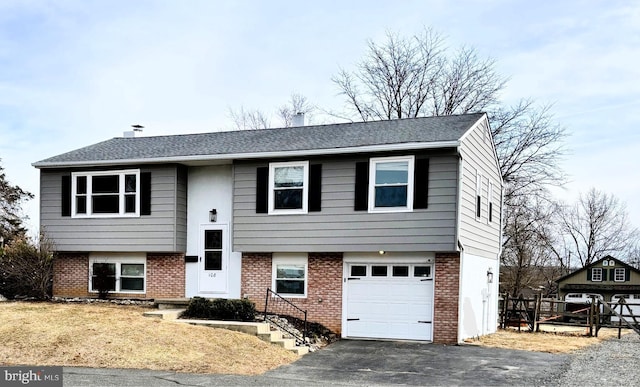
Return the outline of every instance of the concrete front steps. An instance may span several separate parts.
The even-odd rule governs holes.
[[[174,308],[164,308],[142,313],[146,317],[158,318],[183,323],[226,329],[240,332],[256,336],[262,340],[282,347],[299,355],[303,355],[309,353],[309,347],[305,346],[296,346],[295,339],[283,337],[283,332],[276,330],[271,330],[269,323],[225,321],[207,320],[185,319],[178,319],[178,316],[185,310]]]

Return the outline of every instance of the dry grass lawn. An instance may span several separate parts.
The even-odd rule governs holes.
[[[144,317],[142,313],[147,309],[139,307],[104,304],[66,304],[14,302],[2,302],[0,306],[0,365],[53,365],[106,368],[126,368],[164,370],[193,373],[258,374],[296,360],[298,356],[280,347],[264,342],[253,336],[227,330],[196,326]]]
[[[515,329],[498,330],[495,334],[482,336],[478,339],[472,339],[466,340],[467,344],[471,344],[499,348],[515,349],[540,352],[555,353],[570,353],[590,345],[596,344],[603,340],[609,339],[617,336],[617,329],[603,328],[599,331],[598,338],[585,336],[586,332],[586,328],[574,329],[568,329],[554,328],[556,331],[551,331],[532,333],[525,330],[519,332]],[[625,335],[625,329],[621,332]]]
[[[249,335],[231,331],[191,325],[143,317],[142,313],[147,309],[139,307],[104,304],[69,304],[14,302],[1,302],[0,307],[0,365],[54,365],[103,368],[127,368],[161,370],[194,373],[213,373],[255,375],[294,361],[299,357],[293,353]],[[568,353],[618,335],[616,329],[601,329],[598,338],[585,336],[584,327],[573,331],[554,327],[554,332],[529,333],[525,331],[519,333],[515,330],[501,330],[494,334],[466,341],[470,344],[492,347],[555,353]]]

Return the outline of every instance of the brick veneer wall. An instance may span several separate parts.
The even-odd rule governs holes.
[[[433,342],[441,344],[453,344],[457,343],[458,335],[458,309],[459,301],[460,261],[459,253],[436,253],[435,260],[434,309],[434,317]]]
[[[146,298],[180,298],[185,297],[185,265],[184,254],[178,253],[147,253],[147,269]]]
[[[302,309],[308,310],[308,321],[320,323],[338,334],[341,331],[342,293],[342,271],[343,253],[308,253],[308,274],[307,297],[303,299],[297,298],[287,299]],[[244,253],[242,259],[241,282],[241,294],[255,303],[258,310],[263,310],[267,288],[272,288],[272,253]]]
[[[109,294],[109,298],[179,298],[185,296],[185,273],[184,254],[178,253],[148,253],[146,267],[146,294],[132,293],[125,293]],[[59,297],[97,297],[97,293],[88,292],[89,282],[89,253],[59,253],[54,261],[53,276],[53,295]]]
[[[60,253],[56,255],[53,264],[53,296],[64,297],[85,297],[89,296],[88,289],[89,257],[88,253]]]

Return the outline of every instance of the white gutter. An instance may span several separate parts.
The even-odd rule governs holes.
[[[45,162],[40,162],[32,163],[32,167],[41,168],[76,167],[84,167],[106,165],[133,164],[170,163],[206,161],[238,160],[264,158],[310,156],[348,154],[370,152],[393,151],[425,149],[446,148],[450,147],[456,148],[461,144],[458,140],[452,141],[430,142],[427,143],[421,142],[390,144],[364,146],[360,147],[338,148],[304,150],[242,153],[228,154],[199,155],[183,156],[157,157],[152,158],[99,160],[89,161]]]

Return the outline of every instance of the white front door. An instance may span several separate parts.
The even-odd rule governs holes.
[[[205,296],[209,294],[213,295],[217,293],[226,293],[228,282],[228,229],[227,225],[204,225],[200,227],[199,250],[199,294]]]

